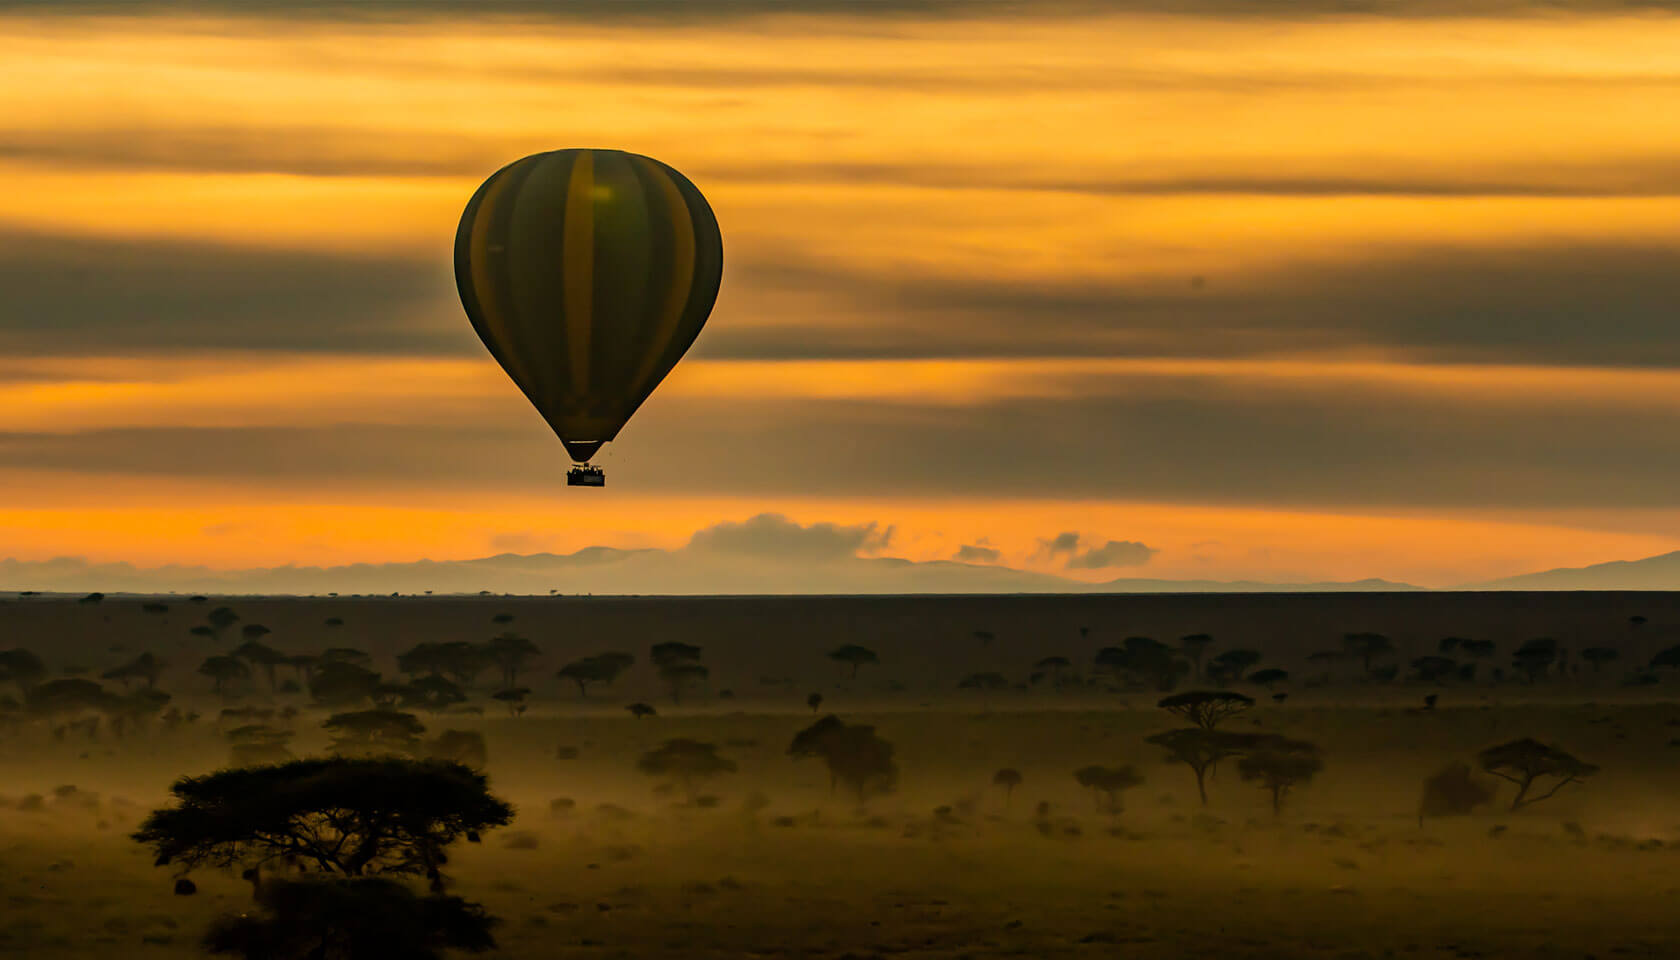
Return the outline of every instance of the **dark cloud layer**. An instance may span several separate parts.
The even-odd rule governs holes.
[[[1558,246],[1416,250],[1347,263],[1292,263],[1260,276],[1150,279],[1115,284],[1022,284],[976,278],[899,277],[744,254],[733,261],[716,317],[696,345],[694,356],[717,359],[779,359],[1126,356],[1234,358],[1303,352],[1376,350],[1421,362],[1679,367],[1680,248],[1669,246]],[[90,238],[0,231],[1,348],[21,354],[91,354],[130,350],[240,349],[480,356],[482,349],[459,313],[446,255],[430,260],[359,258],[132,238]],[[821,298],[833,312],[768,323],[778,296]]]
[[[1035,284],[857,273],[797,261],[738,263],[732,283],[761,291],[824,291],[856,320],[848,328],[820,332],[795,324],[718,325],[699,342],[697,355],[740,358],[1063,356],[1251,356],[1290,352],[1381,348],[1416,360],[1530,364],[1668,366],[1680,364],[1680,326],[1672,321],[1680,295],[1680,246],[1560,244],[1499,248],[1442,248],[1376,253],[1356,262],[1293,262],[1256,276],[1208,276],[1199,288],[1188,275],[1103,284]]]
[[[0,232],[0,286],[6,301],[0,312],[0,349],[42,353],[109,353],[125,349],[208,349],[227,348],[398,353],[459,352],[482,349],[459,314],[446,247],[435,262],[255,249],[144,238],[88,238],[34,233]]]
[[[866,0],[534,0],[380,0],[368,2],[313,0],[155,0],[140,6],[122,0],[0,0],[0,10],[40,15],[171,14],[223,15],[373,22],[423,18],[510,17],[530,21],[656,21],[664,25],[737,20],[771,14],[823,14],[862,19],[883,17],[1008,19],[1026,16],[1081,16],[1105,13],[1138,13],[1237,18],[1284,19],[1330,16],[1368,16],[1403,19],[1534,15],[1607,14],[1675,10],[1677,0],[1292,0],[1286,4],[1270,0]]]
[[[959,407],[837,400],[654,398],[603,457],[611,488],[656,495],[1102,498],[1255,505],[1485,507],[1669,507],[1680,468],[1680,414],[1649,399],[1590,403],[1563,391],[1499,403],[1470,402],[1451,391],[1400,389],[1356,382],[1228,381],[1214,376],[1131,380],[1122,392],[987,402]],[[351,491],[448,490],[546,494],[558,489],[567,459],[534,414],[527,422],[395,427],[364,425],[227,429],[120,429],[61,435],[0,433],[0,468],[224,480],[256,486]],[[771,529],[714,534],[720,543],[749,544]],[[867,542],[868,533],[833,531],[841,546]]]

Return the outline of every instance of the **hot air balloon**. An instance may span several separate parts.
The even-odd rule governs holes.
[[[717,221],[703,196],[683,174],[652,158],[617,150],[567,149],[530,155],[501,168],[480,186],[462,214],[455,243],[455,274],[463,306],[482,342],[555,432],[576,465],[568,474],[568,485],[602,486],[605,474],[588,462],[604,443],[611,441],[696,339],[713,306],[722,276],[722,243]]]

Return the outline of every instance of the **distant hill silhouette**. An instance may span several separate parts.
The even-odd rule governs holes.
[[[1459,589],[1501,590],[1680,590],[1680,550],[1635,561],[1613,561],[1575,568],[1560,568],[1499,579],[1465,586]]]
[[[1417,590],[1410,585],[1374,579],[1347,583],[1295,583],[1127,578],[1091,583],[1047,573],[985,564],[851,556],[811,560],[786,557],[736,555],[685,548],[672,550],[590,547],[571,553],[506,554],[470,560],[312,567],[291,566],[224,571],[188,566],[142,568],[126,563],[97,564],[74,558],[37,562],[0,559],[0,590],[17,591],[136,593],[185,592],[251,594],[374,594],[434,592],[440,594],[492,592],[539,595],[551,593],[613,595],[1141,593],[1206,592],[1348,592]]]

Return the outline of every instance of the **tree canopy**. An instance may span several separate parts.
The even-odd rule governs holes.
[[[1163,698],[1156,703],[1158,707],[1199,727],[1212,730],[1221,722],[1253,707],[1255,701],[1251,697],[1231,691],[1189,691]]]
[[[1582,761],[1557,746],[1544,744],[1529,737],[1484,749],[1477,757],[1482,770],[1518,785],[1518,791],[1511,805],[1511,810],[1549,798],[1569,784],[1582,782],[1600,769],[1596,766]],[[1547,779],[1555,781],[1547,792],[1530,798],[1529,791],[1538,782]]]
[[[348,876],[384,873],[436,876],[444,848],[462,836],[509,823],[513,808],[488,792],[487,778],[459,764],[385,758],[355,759],[305,759],[277,765],[224,770],[204,776],[182,778],[170,787],[175,805],[151,812],[132,838],[153,848],[158,866],[177,864],[185,868],[255,866],[283,858],[294,858],[320,871]]]
[[[898,773],[893,745],[876,735],[872,726],[846,724],[831,713],[796,734],[787,752],[795,759],[812,756],[821,758],[831,774],[831,788],[842,782],[855,791],[859,804],[864,803],[871,794],[888,793],[896,786]]]

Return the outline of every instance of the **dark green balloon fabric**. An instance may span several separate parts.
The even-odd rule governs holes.
[[[621,151],[571,149],[531,155],[502,168],[482,184],[464,211],[455,242],[455,272],[463,306],[483,342],[579,461],[587,460],[604,442],[610,441],[693,343],[714,305],[722,275],[722,236],[708,203],[684,175],[657,160]]]

